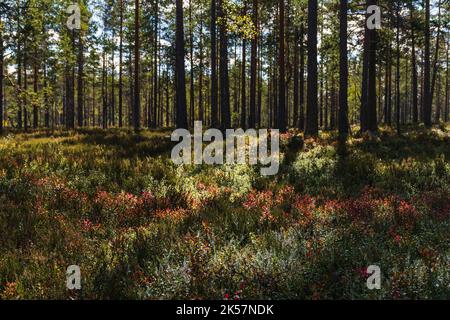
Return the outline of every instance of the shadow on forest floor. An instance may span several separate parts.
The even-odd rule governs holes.
[[[130,130],[111,129],[106,132],[100,130],[83,130],[77,131],[81,134],[71,139],[64,140],[63,144],[70,145],[74,145],[81,144],[89,146],[90,145],[100,145],[114,149],[114,155],[120,158],[147,157],[156,157],[166,155],[164,154],[170,155],[170,151],[174,144],[170,139],[170,135],[168,131],[160,130],[156,130],[151,132],[143,131],[140,134]]]
[[[443,154],[447,160],[450,158],[450,136],[448,132],[444,130],[436,130],[428,131],[419,129],[406,131],[400,136],[388,131],[382,131],[379,136],[379,139],[372,141],[362,140],[358,140],[353,143],[352,148],[358,151],[372,154],[381,160],[401,160],[411,158],[415,158],[419,160],[423,160],[434,159]]]

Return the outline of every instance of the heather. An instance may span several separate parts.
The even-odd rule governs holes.
[[[31,134],[9,134],[0,139],[0,299],[7,299],[270,299],[386,299],[446,298],[450,297],[450,200],[450,149],[448,127],[429,131],[411,128],[401,138],[384,129],[376,141],[357,136],[350,139],[345,155],[340,151],[332,134],[325,134],[319,139],[307,139],[301,151],[292,151],[288,145],[297,133],[282,136],[283,163],[280,174],[273,177],[261,177],[258,168],[246,165],[206,166],[175,166],[170,160],[171,142],[167,131],[134,133],[123,130],[80,130],[73,132],[38,132]],[[83,288],[79,293],[66,290],[66,267],[75,264],[81,267]],[[370,291],[366,286],[366,267],[375,264],[382,269],[382,289]]]

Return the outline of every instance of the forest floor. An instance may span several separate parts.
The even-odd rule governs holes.
[[[333,134],[323,134],[320,139],[306,141],[302,152],[292,155],[287,147],[291,135],[283,135],[282,148],[291,161],[285,161],[277,177],[262,177],[258,168],[245,165],[208,166],[175,166],[170,159],[170,131],[142,132],[139,136],[124,130],[80,130],[73,132],[10,134],[0,138],[0,299],[74,298],[93,299],[260,299],[363,299],[448,298],[450,293],[450,127],[442,126],[429,131],[419,128],[407,128],[401,138],[384,128],[375,142],[354,137],[349,140],[346,156],[339,156]],[[66,268],[71,265],[81,266],[82,291],[78,293],[66,290]],[[369,290],[366,283],[369,265],[379,265],[382,274],[380,290]]]

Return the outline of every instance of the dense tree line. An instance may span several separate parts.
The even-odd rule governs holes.
[[[427,127],[449,119],[448,55],[449,51],[449,2],[444,0],[429,1],[369,0],[364,2],[339,0],[201,0],[197,1],[135,0],[78,0],[82,25],[72,30],[66,23],[72,12],[67,12],[71,0],[4,0],[0,7],[0,131],[6,127],[26,130],[42,128],[111,127],[157,128],[166,127],[192,127],[195,120],[201,120],[208,126],[224,129],[234,127],[273,127],[284,131],[293,126],[314,137],[322,130],[337,130],[344,139],[350,132],[352,125],[360,125],[361,131],[376,134],[380,123],[395,127],[400,134],[401,127],[409,123],[423,123]],[[375,4],[381,8],[381,29],[370,28],[366,22],[375,14],[366,10]]]

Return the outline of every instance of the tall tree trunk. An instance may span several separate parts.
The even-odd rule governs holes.
[[[115,84],[116,86],[115,79],[115,43],[112,44],[111,55],[111,92],[110,113],[110,120],[109,118],[110,125],[115,126],[115,110],[116,106],[115,95]],[[113,30],[113,38],[115,38],[115,33]]]
[[[441,115],[442,111],[441,104],[441,74],[438,74],[437,78],[437,97],[436,106],[435,121],[438,125],[441,120]]]
[[[106,56],[106,52],[104,50],[103,54],[102,69],[102,128],[105,129],[107,128],[107,77]]]
[[[384,117],[384,122],[385,124],[390,126],[391,124],[391,114],[390,116],[391,102],[392,99],[391,94],[391,47],[389,43],[388,48],[388,50],[386,60],[385,86]]]
[[[241,87],[241,127],[245,129],[246,127],[247,129],[247,112],[246,107],[247,109],[246,102],[247,101],[246,90],[246,40],[244,36],[242,43],[242,54]],[[254,126],[250,126],[250,128],[254,128]]]
[[[37,51],[35,48],[34,52],[33,65],[33,91],[37,96],[38,90],[38,58]],[[33,101],[33,129],[36,129],[38,126],[39,116],[38,112],[39,112],[38,108],[37,103],[36,101]]]
[[[158,64],[159,57],[159,5],[158,0],[155,0],[155,8],[154,31],[154,41],[153,64],[153,93],[151,119],[151,127],[156,129],[158,121],[157,116],[157,111],[160,105],[158,100],[159,84],[159,71],[158,69],[159,63]],[[184,59],[184,52],[183,57]],[[183,35],[184,38],[184,32]]]
[[[211,94],[211,104],[210,109],[211,127],[218,128],[219,123],[218,118],[218,88],[217,65],[217,4],[217,0],[211,0],[211,25],[210,29],[211,35]]]
[[[140,0],[135,0],[135,10],[134,41],[134,90],[133,119],[133,125],[135,130],[140,130],[140,69]]]
[[[169,78],[167,70],[165,73],[165,84],[166,102],[166,122],[165,120],[166,127],[169,127],[170,125],[170,104],[169,85]]]
[[[433,105],[433,101],[434,95],[437,76],[439,72],[439,51],[440,47],[441,15],[441,4],[442,0],[439,0],[438,5],[438,26],[436,38],[435,54],[433,64],[433,72],[430,93],[430,97],[431,101],[430,103],[431,107]]]
[[[397,1],[395,5],[396,5],[396,43],[397,47],[396,58],[397,59],[396,64],[396,122],[397,134],[400,135],[401,133],[400,121],[401,107],[400,102],[401,104],[400,93],[400,56],[400,5],[398,1]]]
[[[424,123],[427,128],[430,128],[432,124],[431,122],[432,104],[430,82],[430,0],[425,0],[425,27],[424,31],[425,35],[424,72]]]
[[[251,42],[251,46],[250,79],[250,103],[249,126],[251,128],[255,128],[256,124],[256,95],[257,73],[257,67],[258,45],[258,35],[259,31],[258,26],[258,0],[253,0],[252,7],[252,18],[253,24],[256,30]]]
[[[24,100],[24,128],[25,132],[28,132],[28,112],[27,108],[28,102],[27,95],[25,95]],[[24,72],[24,91],[27,92],[28,88],[28,84],[27,65],[27,61],[26,56],[25,56],[23,64],[25,65],[23,66]],[[24,50],[25,52],[27,51],[25,50]]]
[[[199,121],[205,122],[204,121],[204,112],[203,91],[203,71],[204,67],[203,56],[204,52],[203,51],[203,14],[202,9],[204,8],[201,8],[200,26],[199,45],[199,91],[198,95]]]
[[[317,0],[308,0],[308,79],[307,88],[308,86],[307,105],[307,117],[305,135],[316,136],[318,135],[318,109],[317,102],[318,88],[317,51],[317,11],[318,7]]]
[[[84,67],[84,48],[82,34],[80,29],[79,35],[78,42],[79,40],[78,55],[78,86],[77,90],[78,95],[77,100],[77,113],[78,127],[82,127],[83,125],[83,112],[84,94],[83,90],[84,84],[83,85]]]
[[[286,101],[286,93],[285,54],[285,5],[284,0],[279,0],[279,47],[278,56],[279,78],[278,82],[279,86],[278,91],[278,117],[277,125],[278,129],[282,132],[286,132],[287,128]]]
[[[305,60],[304,37],[304,25],[305,24],[301,23],[300,28],[300,83],[299,102],[300,106],[299,113],[298,128],[302,131],[304,131],[305,127],[305,108],[304,104],[305,98]]]
[[[377,43],[377,34],[376,29],[371,30],[369,29],[367,33],[368,37],[368,90],[367,115],[366,119],[367,123],[367,129],[373,134],[377,133],[378,128],[377,124],[376,91],[376,65]],[[377,1],[375,0],[367,0],[367,6],[376,5]]]
[[[413,120],[412,118],[413,123],[418,123],[418,80],[417,68],[416,53],[416,48],[415,29],[416,25],[415,22],[414,9],[414,5],[411,5],[410,9],[411,21],[411,31],[412,53],[411,55],[412,59],[412,93],[413,97],[412,114]]]
[[[119,82],[118,113],[119,128],[123,128],[123,35],[124,9],[124,5],[123,1],[125,0],[120,0],[120,16],[119,45]]]
[[[194,77],[194,41],[193,30],[192,7],[192,2],[193,1],[189,0],[189,33],[190,55],[190,126],[194,128],[195,114],[195,98]]]
[[[324,129],[327,130],[329,129],[329,93],[328,76],[329,75],[325,74],[325,93],[324,102],[325,106],[324,107]]]
[[[293,73],[294,79],[294,86],[293,91],[294,89],[293,106],[293,127],[296,127],[298,120],[299,97],[299,46],[298,44],[300,40],[300,32],[298,27],[296,25],[295,29],[294,54],[294,64],[293,69],[294,67]]]
[[[335,77],[333,74],[331,77],[331,89],[330,96],[331,94],[330,103],[330,129],[332,130],[336,129],[336,103],[337,105],[336,98],[336,88]]]
[[[70,88],[69,99],[68,110],[67,115],[68,113],[68,119],[66,124],[67,128],[72,129],[76,128],[75,127],[75,63],[72,63],[71,67],[69,68],[71,69],[70,74]],[[72,52],[76,53],[75,40],[75,30],[73,30],[71,34],[72,50]]]
[[[262,50],[261,43],[258,44],[259,47],[258,54],[258,60],[257,64],[259,71],[258,81],[257,99],[257,103],[255,121],[256,127],[259,128],[261,127],[262,105],[262,100],[263,80],[263,67],[261,63],[259,63],[263,60],[261,58],[261,54]]]
[[[240,90],[239,91],[240,85],[241,72],[239,71],[237,62],[238,60],[238,54],[237,52],[239,39],[236,37],[234,44],[234,55],[235,67],[233,74],[234,74],[233,79],[234,77],[233,100],[233,112],[236,114],[240,113],[240,106],[239,102]],[[239,123],[242,120],[238,120]],[[241,68],[242,70],[242,65]]]
[[[185,68],[185,57],[183,15],[183,0],[176,0],[176,81],[176,122],[177,128],[188,128],[187,109],[186,91]]]
[[[17,49],[16,53],[17,59],[17,78],[18,88],[21,89],[22,87],[22,56],[20,32],[17,35],[17,44],[16,42]],[[17,102],[18,106],[17,119],[17,126],[20,130],[23,126],[23,122],[22,111],[23,107],[22,104],[22,100],[20,96],[20,90],[17,90]],[[16,26],[18,31],[22,30],[21,29],[21,10],[20,6],[17,6],[18,11],[17,12],[17,24]]]
[[[449,106],[450,103],[449,98],[449,89],[450,91],[449,84],[449,57],[450,45],[450,41],[447,41],[446,61],[446,78],[445,97],[445,114],[444,118],[446,123],[449,119],[449,111],[450,113]]]
[[[45,122],[44,124],[47,129],[50,127],[50,108],[48,94],[46,90],[44,93],[45,117]],[[47,83],[48,85],[47,78],[47,66],[48,65],[44,64],[44,88],[47,88]]]
[[[96,113],[96,79],[95,70],[92,75],[92,104],[91,106],[92,110],[91,117],[92,123],[92,127],[95,127],[96,125],[95,119]]]
[[[0,134],[4,133],[3,132],[3,118],[4,112],[3,97],[4,99],[3,92],[3,86],[4,78],[3,74],[4,68],[4,55],[3,34],[3,29],[1,26],[0,29]],[[2,19],[0,16],[0,26],[2,25]]]
[[[228,38],[226,22],[226,15],[225,11],[224,0],[219,0],[219,13],[218,15],[221,21],[220,26],[220,67],[220,93],[221,121],[221,127],[223,131],[231,127],[230,100],[229,99],[229,88],[228,65]]]
[[[347,15],[348,5],[347,0],[340,0],[340,74],[339,105],[340,103],[339,112],[339,134],[342,139],[346,139],[348,135],[349,131],[348,110],[348,57],[347,40],[348,36],[347,31]]]

